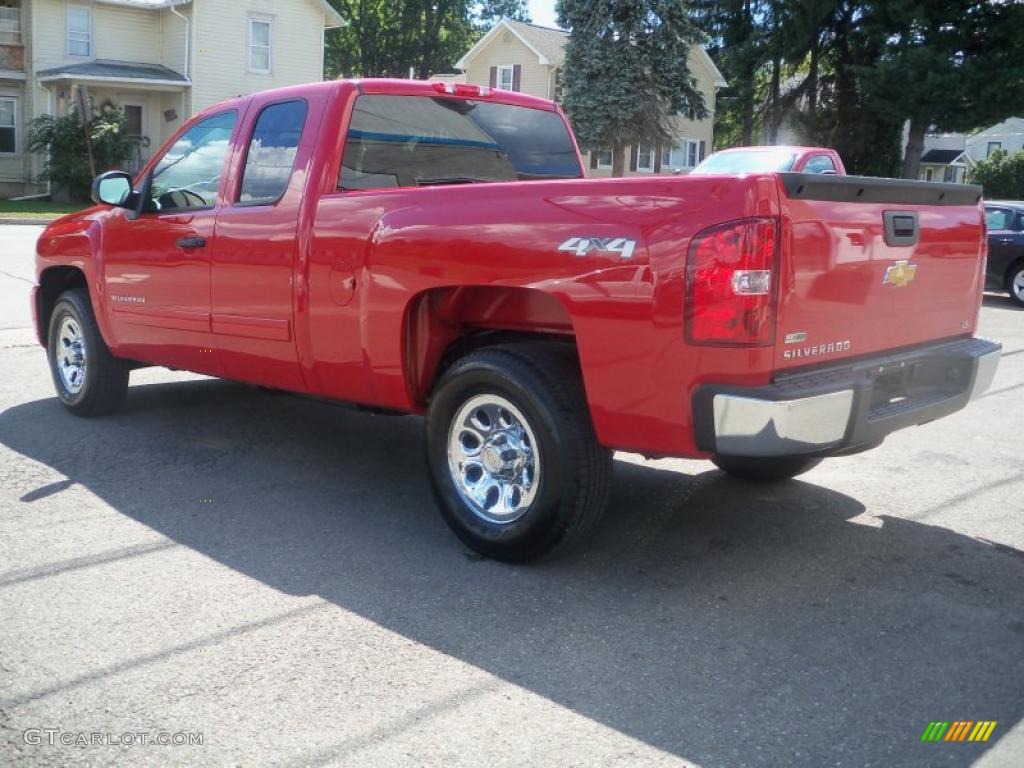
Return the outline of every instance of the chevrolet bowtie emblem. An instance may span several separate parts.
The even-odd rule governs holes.
[[[906,260],[900,260],[887,268],[883,280],[883,284],[892,285],[899,287],[904,287],[914,280],[917,269],[917,265],[911,264]]]

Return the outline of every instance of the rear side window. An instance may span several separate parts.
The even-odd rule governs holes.
[[[815,155],[809,159],[804,168],[804,173],[815,174],[819,174],[829,172],[834,172],[836,169],[833,160],[828,155]]]
[[[307,113],[306,101],[297,100],[269,105],[264,108],[257,119],[249,145],[239,195],[239,203],[250,205],[271,204],[280,199],[288,185],[294,165],[298,147]]]
[[[460,99],[378,95],[364,95],[357,98],[346,141],[338,188],[345,190],[480,182],[572,178],[583,176],[568,128],[557,113],[529,108]]]
[[[1011,229],[1013,215],[1011,211],[1006,209],[991,208],[987,208],[985,212],[986,226],[988,230],[1007,230]]]

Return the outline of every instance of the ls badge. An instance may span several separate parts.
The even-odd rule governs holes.
[[[917,269],[917,265],[911,264],[906,260],[899,260],[887,268],[883,280],[883,284],[890,285],[897,287],[904,287],[914,280]]]
[[[592,251],[619,254],[621,259],[631,259],[635,248],[635,240],[622,238],[571,237],[558,247],[558,251],[566,251],[574,253],[577,257],[583,257]]]

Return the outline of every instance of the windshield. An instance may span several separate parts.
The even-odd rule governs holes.
[[[690,175],[718,175],[763,172],[785,172],[791,170],[797,155],[790,150],[776,149],[766,149],[764,150],[722,151],[711,155],[702,162],[692,171]]]
[[[346,190],[477,182],[570,178],[583,177],[573,142],[564,121],[556,112],[471,100],[411,96],[365,95],[358,97],[347,136],[339,187]]]

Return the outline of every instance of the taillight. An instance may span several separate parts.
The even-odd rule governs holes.
[[[727,345],[761,346],[771,344],[774,336],[775,277],[777,273],[778,228],[776,220],[760,218],[731,222],[699,232],[691,241],[687,255],[686,279],[685,335],[688,342],[700,345]]]

